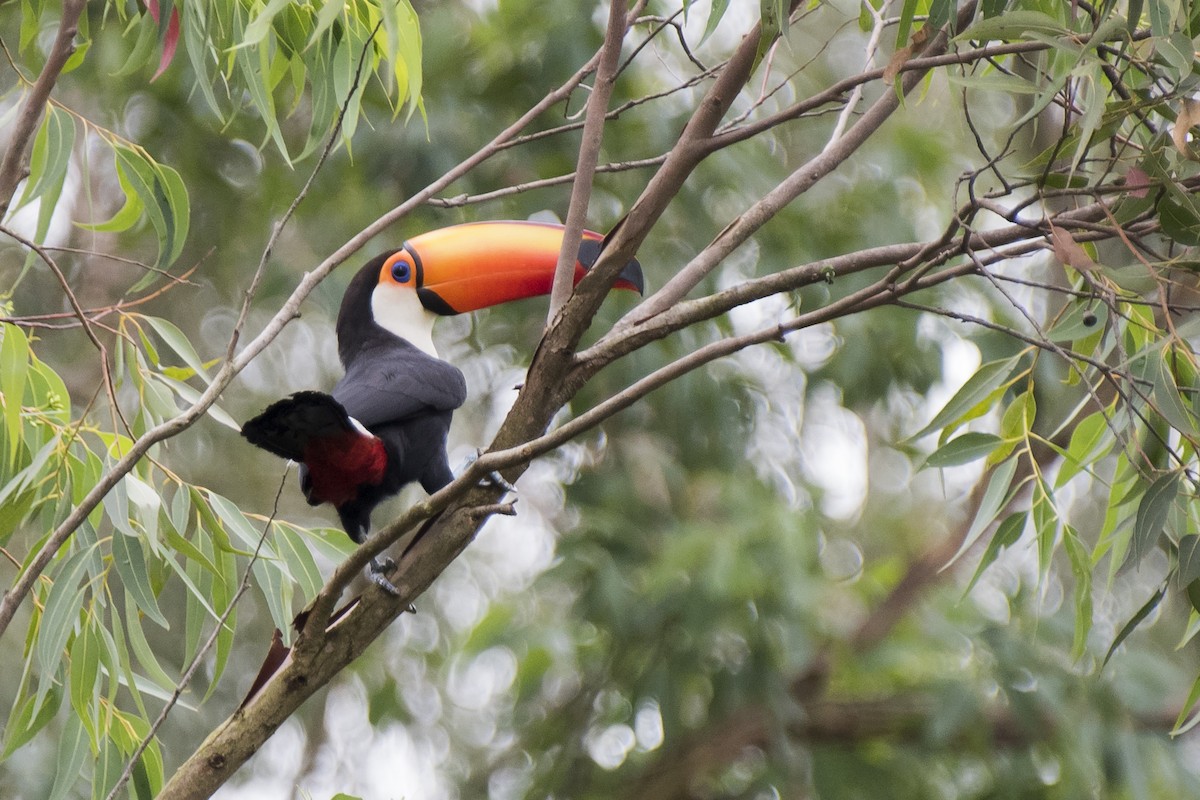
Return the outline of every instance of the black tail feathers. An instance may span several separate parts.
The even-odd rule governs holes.
[[[283,458],[302,462],[306,445],[311,439],[325,437],[352,430],[353,424],[343,406],[330,395],[315,391],[301,391],[271,404],[261,413],[243,425],[241,433],[252,444]]]

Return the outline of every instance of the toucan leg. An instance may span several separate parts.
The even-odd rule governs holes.
[[[510,492],[515,493],[517,490],[515,486],[504,478],[498,471],[491,471],[480,480],[480,485],[489,486],[494,486],[502,489],[506,492]],[[482,450],[476,450],[474,454],[468,457],[464,468],[478,460],[482,454]]]
[[[396,565],[392,558],[385,557],[381,559],[373,557],[365,571],[366,576],[375,584],[388,593],[394,596],[399,596],[400,592],[388,579],[385,575],[394,569]]]

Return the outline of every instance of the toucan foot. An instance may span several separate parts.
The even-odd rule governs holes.
[[[394,570],[396,565],[393,559],[385,557],[381,559],[372,559],[365,571],[368,578],[387,593],[393,596],[400,596],[400,591],[387,579],[386,574]]]
[[[480,486],[493,486],[501,489],[508,493],[517,493],[516,487],[508,481],[497,471],[493,470],[481,478],[479,482]],[[474,454],[468,457],[466,463],[468,467],[482,456],[482,450],[476,450]]]

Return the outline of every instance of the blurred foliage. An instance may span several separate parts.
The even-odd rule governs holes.
[[[1126,194],[1116,209],[1143,249],[1044,241],[1058,261],[1035,255],[915,296],[927,311],[887,306],[836,320],[681,378],[535,466],[521,485],[521,518],[496,522],[356,668],[306,707],[236,779],[227,796],[352,795],[434,797],[1143,797],[1197,794],[1194,734],[1168,738],[1195,701],[1196,555],[1194,293],[1196,161],[1169,125],[1191,117],[1197,8],[1155,0],[1106,5],[987,2],[960,43],[1040,43],[1044,49],[928,80],[861,152],[785,209],[707,281],[705,290],[874,245],[936,239],[953,218],[984,229],[1005,219],[968,202],[978,196],[1034,213],[1070,203],[1052,190]],[[273,224],[297,195],[342,106],[350,106],[336,148],[278,244],[246,328],[257,332],[303,273],[362,226],[441,175],[577,69],[602,41],[602,8],[590,3],[417,3],[421,30],[408,3],[93,3],[32,149],[31,173],[4,225],[48,246],[92,320],[109,362],[69,320],[58,281],[28,249],[5,244],[0,260],[6,307],[0,342],[0,540],[11,577],[135,438],[195,400],[226,351],[239,303]],[[145,797],[239,701],[270,637],[313,592],[349,544],[287,484],[269,526],[280,466],[235,437],[236,421],[288,390],[329,385],[337,375],[331,323],[347,276],[334,275],[201,423],[149,452],[61,551],[19,619],[27,637],[4,651],[0,695],[9,705],[0,775],[17,796],[103,797],[205,638],[220,630],[198,678],[136,769],[130,792]],[[665,282],[738,214],[826,143],[838,114],[823,111],[770,131],[704,161],[639,254],[653,288]],[[886,56],[954,9],[944,0],[811,5],[787,28],[788,44],[765,54],[733,113],[768,115],[862,68],[863,44],[884,12]],[[456,418],[455,455],[464,456],[497,428],[540,332],[545,310],[534,302],[444,324],[438,347],[467,373],[473,400]],[[375,244],[466,219],[565,214],[567,183],[475,203],[472,197],[572,170],[578,134],[567,131],[499,152]],[[618,82],[613,105],[632,103],[606,133],[603,161],[616,162],[669,152],[705,83],[646,102],[699,70],[667,28]],[[611,365],[572,403],[582,410],[703,344],[852,294],[878,277],[846,274],[689,329]],[[59,10],[26,0],[0,6],[6,48],[3,119],[11,121],[42,62]],[[723,59],[768,3],[690,4],[681,23],[693,57],[707,67]],[[627,211],[649,172],[629,169],[600,175],[588,225],[604,231]],[[251,592],[223,626],[217,625],[266,529]],[[544,133],[579,120],[584,91],[534,124]],[[1006,332],[1034,334],[1076,356],[1074,368]],[[874,640],[866,633],[894,607],[899,616]],[[968,327],[939,308],[984,319],[994,327]],[[638,23],[630,40],[641,42],[665,20]],[[614,301],[599,327],[628,308]],[[1065,91],[1072,113],[1053,115]]]

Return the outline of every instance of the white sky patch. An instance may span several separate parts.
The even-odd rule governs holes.
[[[622,723],[591,729],[585,737],[585,748],[594,762],[605,770],[614,770],[621,766],[629,754],[637,744],[637,736],[631,727]]]
[[[830,323],[823,323],[788,336],[787,340],[793,355],[799,365],[807,371],[815,370],[825,365],[837,352],[839,341],[834,325]]]
[[[492,705],[500,695],[508,692],[517,674],[517,661],[515,655],[506,647],[492,647],[473,657],[459,657],[452,663],[447,683],[447,692],[451,700],[460,707],[472,711],[480,711]]]
[[[69,162],[61,194],[54,208],[44,241],[45,245],[49,247],[63,246],[69,244],[74,229],[72,224],[81,182],[79,168],[73,155]],[[9,215],[5,224],[20,235],[28,239],[35,239],[36,230],[42,202],[41,198],[35,198]],[[23,197],[28,181],[19,182],[14,195],[14,205]]]
[[[636,713],[633,726],[637,742],[637,746],[640,751],[650,751],[656,749],[662,745],[665,739],[664,727],[660,707],[656,701],[649,701],[641,706]]]
[[[866,498],[868,485],[867,455],[868,450],[865,426],[859,417],[842,406],[837,391],[831,387],[817,387],[810,393],[806,410],[802,436],[804,469],[810,481],[822,489],[821,509],[824,514],[835,519],[851,519],[859,512]]]

